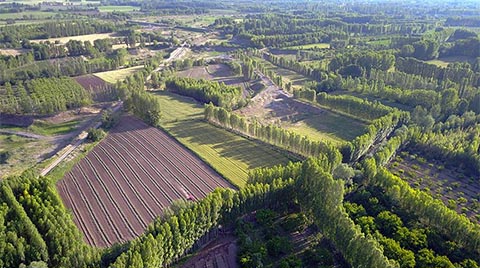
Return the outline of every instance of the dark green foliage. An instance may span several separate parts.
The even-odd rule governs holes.
[[[0,55],[0,68],[3,72],[0,72],[0,85],[9,82],[18,84],[22,81],[30,79],[69,76],[77,76],[97,72],[112,70],[114,70],[125,63],[125,53],[123,53],[124,49],[120,49],[115,51],[107,57],[101,56],[87,61],[80,57],[70,58],[66,58],[55,60],[46,60],[33,62],[30,64],[26,64],[29,62],[20,62],[14,65],[11,65],[2,61]]]
[[[21,41],[25,39],[42,39],[58,37],[81,35],[112,32],[117,28],[112,23],[98,20],[90,20],[86,21],[80,20],[75,21],[66,21],[59,23],[55,21],[51,21],[39,24],[32,24],[18,25],[2,27],[2,31],[0,33],[0,47],[17,48],[21,46]]]
[[[165,82],[167,89],[178,94],[192,97],[197,100],[204,103],[214,103],[215,105],[231,109],[232,108],[238,107],[239,103],[241,100],[241,90],[239,87],[227,86],[225,84],[201,79],[171,77]]]
[[[426,222],[430,227],[444,234],[458,243],[465,246],[473,254],[479,254],[480,250],[480,232],[476,229],[475,224],[471,223],[466,217],[459,215],[454,211],[447,208],[440,200],[436,200],[426,193],[421,191],[412,189],[409,185],[383,168],[379,168],[377,175],[371,179],[374,184],[384,188],[387,194],[405,211],[412,214]]]
[[[47,244],[49,257],[48,262],[49,266],[54,267],[96,267],[95,263],[98,256],[93,249],[88,247],[83,241],[81,234],[75,225],[70,215],[64,206],[57,192],[53,183],[47,178],[36,178],[32,176],[25,175],[15,183],[13,190],[20,204],[22,205],[28,216],[32,221]]]
[[[287,258],[282,260],[279,265],[279,268],[299,268],[304,267],[301,259],[295,256],[291,256]]]
[[[412,142],[409,148],[413,148],[430,159],[440,160],[450,167],[461,167],[465,169],[467,173],[476,176],[480,175],[480,156],[478,153],[480,146],[478,142],[478,138],[480,134],[480,126],[477,124],[464,129],[460,128],[448,129],[444,131],[435,132],[431,131],[424,133],[420,133],[416,132],[412,133]]]
[[[91,128],[88,130],[87,139],[93,142],[95,142],[99,141],[105,137],[106,135],[105,131],[104,131],[101,129]]]
[[[160,126],[161,114],[161,108],[158,99],[154,96],[143,91],[133,91],[125,106],[129,107],[133,112],[133,113],[142,119],[148,124],[156,127]]]
[[[381,249],[377,243],[370,238],[365,237],[349,217],[342,205],[343,199],[343,183],[339,180],[335,181],[330,174],[326,173],[322,167],[317,164],[314,160],[308,159],[303,165],[301,177],[297,181],[298,188],[297,195],[304,210],[308,211],[323,234],[328,238],[330,238],[336,247],[350,264],[355,267],[396,267],[383,254]]]
[[[49,256],[46,243],[35,226],[29,218],[25,211],[15,198],[11,188],[3,182],[1,188],[0,203],[0,238],[0,266],[5,267],[17,267],[22,263],[29,263],[38,260],[49,261]]]
[[[175,260],[194,245],[196,241],[211,232],[216,230],[217,225],[229,219],[233,219],[247,212],[263,207],[277,207],[281,196],[288,192],[293,183],[278,180],[271,185],[261,184],[248,185],[244,188],[236,192],[229,189],[218,189],[211,193],[205,198],[189,207],[180,209],[173,215],[158,219],[149,226],[145,234],[132,242],[128,250],[117,258],[111,267],[155,267],[168,265]],[[264,244],[252,240],[244,239],[253,253],[245,256],[244,267],[256,267],[267,252]]]
[[[271,227],[273,224],[274,219],[278,216],[277,215],[274,211],[266,209],[261,209],[255,212],[257,213],[255,215],[257,222],[261,225],[265,227]]]
[[[160,126],[161,114],[161,109],[159,100],[154,96],[144,91],[144,72],[140,72],[128,77],[122,82],[117,83],[116,87],[122,100],[124,100],[124,106],[126,110],[131,111],[137,116],[143,120],[148,124],[156,127]]]
[[[9,157],[10,159],[11,153],[8,151],[0,151],[0,164],[7,164],[8,162]]]
[[[372,120],[384,116],[393,109],[378,102],[371,102],[366,100],[351,96],[333,96],[322,92],[317,95],[316,100],[320,105],[326,106],[358,117],[367,119],[368,120]]]
[[[449,80],[459,84],[463,83],[467,83],[468,85],[477,86],[480,84],[480,73],[476,73],[469,69],[461,66],[450,66],[446,68],[438,67],[432,64],[429,64],[414,58],[407,58],[397,57],[396,64],[396,70],[410,74],[419,75],[426,78],[432,78],[438,80],[442,82],[446,82]]]
[[[89,247],[84,243],[81,235],[63,204],[56,191],[54,183],[47,178],[39,178],[31,172],[25,172],[22,176],[7,178],[1,185],[0,201],[5,203],[0,207],[0,211],[7,212],[0,215],[1,222],[0,227],[0,235],[5,237],[4,243],[0,243],[1,253],[0,261],[3,267],[18,267],[21,263],[30,267],[73,267],[98,267],[99,256],[96,250]],[[7,210],[2,209],[9,205]]]
[[[298,231],[302,231],[307,227],[308,219],[303,213],[296,213],[294,214],[290,214],[282,221],[281,226],[285,231],[290,232]]]
[[[113,127],[118,121],[120,117],[118,113],[114,113],[114,112],[110,110],[107,110],[102,113],[102,128],[107,129],[107,130]]]
[[[367,127],[367,133],[357,137],[352,141],[352,145],[353,149],[349,159],[355,161],[367,153],[370,148],[375,144],[384,139],[391,133],[396,129],[408,121],[409,117],[409,114],[405,112],[400,112],[397,110],[375,120]]]
[[[277,257],[286,254],[290,253],[292,249],[292,247],[291,243],[287,237],[283,237],[275,236],[267,242],[266,247],[269,255],[273,257]]]
[[[412,268],[416,267],[415,256],[413,252],[409,250],[402,248],[398,242],[393,239],[387,238],[377,233],[377,239],[383,247],[385,256],[393,260],[397,260],[401,268]]]
[[[315,247],[305,251],[304,256],[304,264],[308,267],[318,267],[325,266],[330,267],[334,265],[334,259],[332,253],[324,248],[325,247]]]

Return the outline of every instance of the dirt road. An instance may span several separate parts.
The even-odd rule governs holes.
[[[60,151],[64,150],[64,152],[51,164],[41,171],[40,175],[45,176],[60,163],[67,157],[85,141],[88,135],[87,130],[91,128],[97,128],[101,126],[101,122],[97,120],[101,118],[102,114],[103,113],[99,113],[99,114],[93,122],[89,124],[84,125],[81,129],[80,134],[75,138],[73,142],[69,144]],[[113,106],[111,111],[115,112],[119,111],[123,106],[123,102],[120,102]]]

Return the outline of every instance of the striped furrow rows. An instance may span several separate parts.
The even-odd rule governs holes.
[[[117,242],[124,242],[142,233],[148,224],[176,199],[185,198],[185,190],[198,198],[203,197],[216,187],[231,187],[227,182],[177,142],[158,129],[151,128],[142,122],[130,116],[124,116],[106,139],[95,148],[71,170],[57,186],[66,206],[73,212],[75,221],[79,228],[85,235],[85,241],[92,245],[102,247],[109,246]]]

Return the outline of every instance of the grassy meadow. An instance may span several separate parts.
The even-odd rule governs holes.
[[[161,103],[162,111],[162,127],[184,145],[213,167],[218,172],[232,183],[240,187],[244,186],[247,180],[249,170],[261,167],[266,167],[286,163],[290,160],[281,153],[274,150],[269,146],[241,137],[225,130],[211,125],[203,120],[203,106],[189,98],[184,97],[162,91],[156,93]]]

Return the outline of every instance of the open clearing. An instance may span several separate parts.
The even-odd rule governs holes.
[[[288,47],[287,49],[293,49],[297,50],[308,49],[328,49],[330,48],[330,44],[328,43],[313,43],[315,44],[301,45]]]
[[[77,136],[94,122],[102,110],[110,107],[111,103],[103,103],[77,109],[61,112],[51,116],[34,117],[30,116],[6,116],[0,115],[0,150],[11,152],[11,156],[6,164],[0,164],[0,177],[6,174],[15,174],[33,166],[36,169],[45,163],[44,160],[53,156],[67,146],[73,138]]]
[[[96,34],[82,35],[65,37],[55,38],[43,39],[31,40],[32,43],[38,43],[42,42],[49,41],[52,43],[54,43],[58,41],[60,44],[64,44],[68,42],[69,40],[73,40],[82,41],[80,42],[88,41],[92,42],[99,39],[103,39],[116,37],[115,35],[117,34],[113,33],[99,33],[101,34]]]
[[[98,9],[101,12],[130,12],[140,10],[140,8],[139,7],[131,6],[99,6]]]
[[[200,78],[224,83],[227,85],[238,86],[245,90],[247,87],[247,83],[243,77],[244,76],[235,76],[227,65],[223,64],[213,64],[206,66],[197,66],[177,73],[178,76],[182,77],[186,77],[200,79]]]
[[[448,64],[458,62],[468,62],[473,63],[474,61],[475,60],[471,58],[466,56],[456,56],[454,57],[448,57],[440,58],[432,60],[424,61],[427,63],[435,65],[439,67],[444,67],[444,68],[448,66]]]
[[[284,91],[280,89],[264,76],[262,82],[268,86],[253,98],[247,106],[238,110],[238,113],[249,118],[254,118],[264,124],[278,124],[283,127],[302,135],[308,136],[311,140],[328,140],[337,144],[343,142],[352,140],[356,137],[364,133],[365,124],[358,120],[317,107],[311,105],[297,100]]]
[[[249,170],[262,167],[270,167],[279,164],[286,164],[290,160],[283,154],[274,150],[270,146],[249,140],[203,121],[204,107],[192,99],[163,91],[157,92],[162,108],[162,125],[166,130],[183,144],[198,155],[205,161],[232,183],[240,187],[244,186],[248,177]]]
[[[464,213],[474,222],[480,223],[480,187],[476,178],[469,178],[461,172],[447,168],[439,162],[428,161],[417,155],[413,155],[406,152],[403,152],[398,156],[389,164],[389,168],[393,173],[408,182],[413,188],[420,189],[429,193],[434,197],[443,201],[445,205],[455,210],[459,213]]]
[[[163,213],[164,209],[170,206],[173,201],[180,199],[201,199],[217,187],[231,187],[219,175],[177,142],[162,131],[158,129],[150,127],[138,119],[130,116],[123,116],[118,124],[111,130],[109,135],[70,171],[66,175],[64,179],[58,183],[57,187],[66,206],[73,211],[74,219],[80,230],[84,233],[86,242],[92,245],[102,247],[109,246],[114,243],[127,241],[141,234],[152,220]]]
[[[23,53],[28,50],[18,49],[0,49],[0,55],[7,56],[15,56],[19,55]]]
[[[101,72],[93,74],[107,82],[114,84],[118,81],[122,81],[128,76],[142,70],[144,67],[142,64],[141,66],[137,66],[111,71]]]
[[[38,161],[43,160],[42,156],[49,151],[53,149],[53,145],[46,140],[26,138],[15,135],[0,134],[0,152],[9,152],[10,156],[6,164],[0,164],[0,178],[6,175],[12,175],[22,171],[38,162]]]
[[[283,68],[277,66],[264,59],[256,57],[255,58],[255,59],[261,61],[264,66],[266,66],[266,69],[271,71],[278,75],[282,76],[282,78],[284,85],[289,82],[293,83],[292,84],[292,88],[302,88],[304,83],[312,80],[296,72]]]

